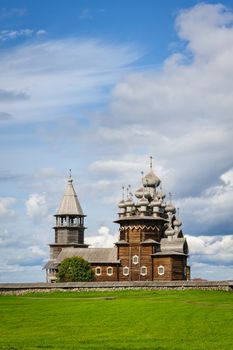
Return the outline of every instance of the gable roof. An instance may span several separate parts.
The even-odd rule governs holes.
[[[63,248],[56,260],[60,264],[64,259],[76,256],[78,256],[84,259],[90,263],[117,263],[121,262],[117,259],[117,248],[75,248],[71,247],[73,248]]]

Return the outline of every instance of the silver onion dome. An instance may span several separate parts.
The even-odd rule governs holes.
[[[127,198],[127,200],[125,202],[125,206],[127,207],[134,206],[134,203],[132,199],[131,198]]]
[[[126,207],[126,203],[123,199],[118,203],[118,207],[121,208],[125,208]]]
[[[148,199],[143,196],[138,202],[138,206],[147,206],[149,203]]]
[[[143,187],[140,187],[135,193],[135,197],[138,198],[142,198],[143,196],[143,191],[144,191]]]
[[[161,181],[160,180],[157,176],[152,169],[151,169],[148,174],[146,174],[143,178],[143,184],[144,186],[153,187],[158,187]]]
[[[171,203],[170,203],[166,205],[165,210],[167,213],[173,213],[173,215],[176,211],[176,210],[175,206]]]
[[[166,197],[165,193],[161,190],[157,192],[157,197],[163,199]]]
[[[177,218],[173,221],[173,225],[179,227],[182,225],[182,221],[178,218]]]
[[[173,236],[175,232],[173,228],[172,229],[171,225],[169,225],[165,232],[165,235],[169,237],[169,236]]]

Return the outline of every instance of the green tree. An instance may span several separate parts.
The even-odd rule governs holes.
[[[57,276],[58,277],[57,282],[83,282],[94,281],[95,277],[94,271],[92,271],[90,264],[85,260],[79,257],[71,257],[73,258],[68,258],[64,259],[60,265],[59,270]]]

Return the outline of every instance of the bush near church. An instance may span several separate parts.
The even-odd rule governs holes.
[[[94,271],[92,271],[90,264],[85,260],[79,257],[73,257],[71,258],[67,258],[63,260],[59,268],[59,270],[57,276],[57,282],[83,282],[94,281],[95,277]]]

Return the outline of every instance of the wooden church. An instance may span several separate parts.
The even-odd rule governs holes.
[[[91,248],[84,242],[85,222],[85,217],[73,185],[72,175],[69,176],[66,190],[58,210],[55,215],[56,221],[55,228],[55,241],[50,246],[50,260],[45,264],[47,282],[55,282],[60,263],[66,258],[76,256],[81,257],[90,263],[95,273],[96,281],[157,281],[186,280],[190,279],[190,268],[187,264],[188,252],[188,245],[181,228],[182,223],[170,198],[168,202],[165,201],[166,196],[161,189],[160,180],[153,170],[151,161],[149,173],[142,177],[142,185],[133,195],[128,187],[126,198],[122,198],[118,205],[119,209],[118,218],[115,223],[119,225],[119,239],[112,248]]]

